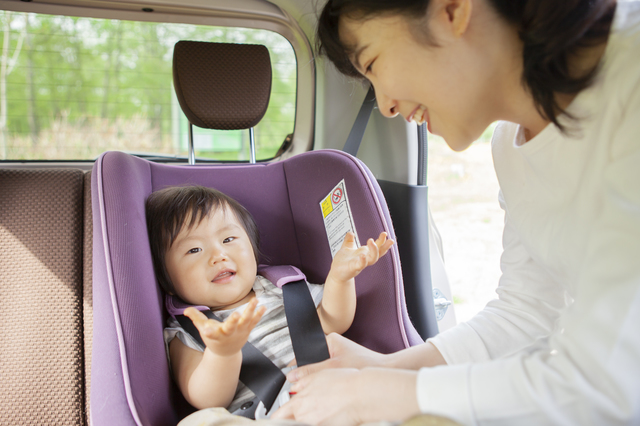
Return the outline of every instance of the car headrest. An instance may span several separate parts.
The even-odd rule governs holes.
[[[222,130],[246,129],[255,126],[265,114],[270,98],[272,75],[269,53],[265,46],[259,45],[182,41],[175,44],[173,60],[173,77],[176,94],[182,110],[191,123],[199,127]]]

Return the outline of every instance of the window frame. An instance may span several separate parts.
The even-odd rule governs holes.
[[[279,34],[291,43],[296,59],[297,76],[294,127],[291,147],[279,157],[263,160],[259,162],[278,161],[299,153],[313,149],[315,122],[315,89],[316,73],[313,50],[309,41],[301,27],[291,15],[276,5],[262,0],[230,0],[218,1],[214,4],[200,0],[187,0],[178,6],[166,0],[161,4],[141,1],[124,3],[119,0],[106,1],[46,0],[44,2],[2,1],[2,10],[31,13],[104,19],[216,26],[223,27],[237,27],[268,30]],[[88,169],[92,168],[93,160],[0,160],[0,167],[5,168],[37,167],[41,166],[70,167]],[[187,162],[171,159],[153,158],[152,161],[182,164]],[[202,164],[228,163],[226,161],[212,160]],[[142,10],[152,8],[152,13]]]

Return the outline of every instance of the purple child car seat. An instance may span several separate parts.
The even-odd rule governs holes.
[[[92,193],[94,237],[93,269],[94,331],[91,394],[91,420],[94,425],[174,425],[192,410],[172,381],[165,353],[163,329],[167,314],[164,309],[162,293],[155,279],[146,228],[144,201],[150,193],[169,185],[198,184],[215,188],[233,197],[252,213],[260,229],[263,257],[261,263],[296,266],[304,272],[310,282],[323,283],[332,259],[319,202],[344,178],[356,230],[362,241],[385,230],[391,238],[395,237],[388,210],[378,183],[366,166],[356,158],[341,151],[323,150],[301,154],[279,162],[251,164],[179,166],[156,163],[119,152],[108,152],[97,158],[92,175]],[[398,251],[394,244],[388,255],[356,277],[358,303],[354,324],[344,335],[365,346],[386,354],[423,342],[407,316]],[[215,99],[213,86],[230,86],[242,83],[237,81],[212,84],[204,77],[199,92],[208,101]],[[228,56],[212,62],[223,65],[237,55],[234,46],[224,45]],[[221,128],[221,119],[210,118],[207,126]],[[251,92],[246,92],[241,102],[255,104]],[[255,68],[249,57],[242,57],[244,67]],[[201,115],[214,114],[207,107],[195,112]],[[191,101],[187,95],[180,104]],[[252,120],[242,120],[245,126]]]

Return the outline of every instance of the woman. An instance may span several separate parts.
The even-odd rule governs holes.
[[[379,420],[400,421],[422,412],[445,416],[464,424],[637,424],[640,420],[640,156],[640,3],[596,0],[328,0],[320,18],[318,32],[321,50],[344,73],[371,81],[382,115],[424,122],[456,151],[466,149],[492,121],[504,120],[495,131],[492,149],[505,219],[498,298],[468,322],[456,326],[421,345],[390,355],[377,354],[336,335],[329,336],[331,360],[290,373],[297,395],[274,416],[313,423],[348,425]]]

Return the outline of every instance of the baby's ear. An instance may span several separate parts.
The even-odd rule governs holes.
[[[176,296],[176,294],[174,290],[170,288],[166,288],[169,286],[166,286],[160,285],[161,288],[164,293],[170,296]]]

